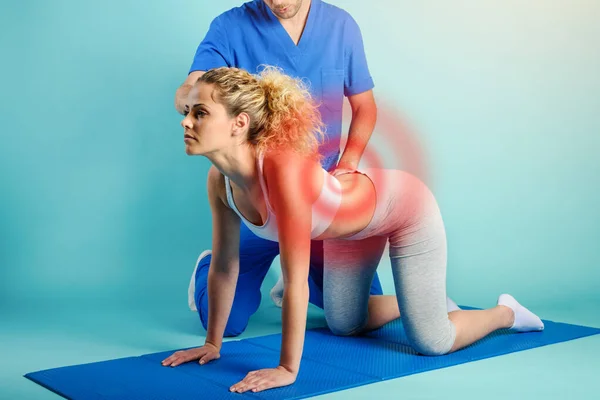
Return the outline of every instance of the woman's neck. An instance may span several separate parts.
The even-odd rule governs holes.
[[[252,146],[244,145],[233,147],[217,154],[206,155],[211,162],[223,175],[228,177],[232,181],[240,188],[245,191],[252,191],[258,182],[257,155],[255,150]]]

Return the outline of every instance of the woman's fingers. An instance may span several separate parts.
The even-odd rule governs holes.
[[[199,363],[202,365],[207,363],[213,360],[220,358],[220,354],[218,353],[213,352],[209,352],[200,357]]]
[[[230,387],[230,391],[237,392],[241,392],[242,388],[245,386],[245,382],[249,375],[253,373],[253,372],[248,373],[245,378],[240,381]]]
[[[173,354],[162,361],[162,366],[169,366],[174,367],[191,361],[198,360],[200,364],[205,364],[215,359],[221,358],[219,352],[213,350],[214,346],[207,347],[203,346],[203,347],[182,351],[178,351]]]
[[[264,381],[264,376],[260,375],[253,375],[255,376],[244,379],[245,386],[245,390],[251,390],[256,387],[261,383]]]
[[[230,390],[234,392],[242,393],[246,391],[251,390],[256,387],[260,384],[264,382],[265,378],[265,370],[257,370],[248,373],[243,380],[232,386]]]
[[[249,380],[245,380],[235,385],[233,390],[239,393],[243,393],[247,391],[255,391],[264,390],[275,386],[275,383],[269,378],[265,376],[260,375]]]
[[[181,355],[173,361],[170,365],[171,367],[175,367],[182,364],[187,362],[191,360],[191,357],[183,355]]]
[[[269,389],[276,387],[280,387],[274,381],[270,380],[263,379],[263,380],[250,389],[248,389],[254,391],[252,392],[257,392]]]
[[[181,351],[177,351],[170,356],[163,360],[162,363],[163,366],[169,365],[179,358],[180,356]]]
[[[170,363],[172,359],[173,356],[172,355],[166,358],[167,359],[162,360],[161,364],[164,366]]]
[[[201,348],[199,349],[192,349],[184,351],[180,351],[176,352],[162,362],[162,366],[169,366],[174,367],[182,364],[202,357],[205,355],[206,351]]]

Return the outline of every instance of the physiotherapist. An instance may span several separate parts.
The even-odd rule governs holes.
[[[208,70],[223,66],[243,68],[251,73],[257,73],[262,65],[273,65],[281,68],[286,74],[303,79],[309,86],[311,94],[320,104],[319,110],[326,127],[326,138],[320,149],[323,167],[332,173],[356,169],[376,123],[377,110],[372,91],[374,84],[368,68],[361,32],[356,22],[346,11],[320,0],[254,0],[225,12],[213,19],[206,35],[198,47],[186,80],[176,91],[175,105],[178,113],[187,114],[186,102],[189,91],[200,76]],[[251,315],[257,311],[261,300],[261,285],[274,259],[279,253],[279,243],[260,238],[252,233],[244,224],[240,224],[239,267],[235,297],[224,336],[237,336],[245,330]],[[206,250],[199,255],[192,275],[188,292],[189,307],[198,313],[205,330],[208,324],[209,271],[212,251]],[[311,260],[309,278],[310,302],[323,309],[323,243],[314,240],[311,244]],[[342,125],[342,110],[344,95],[348,98],[353,113],[346,146],[340,157],[340,144]],[[270,294],[277,305],[283,294],[283,282],[281,278]],[[375,276],[369,293],[379,295],[383,293],[377,274]]]

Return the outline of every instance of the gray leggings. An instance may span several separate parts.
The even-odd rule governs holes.
[[[329,327],[335,335],[351,335],[360,333],[367,323],[370,286],[386,245],[389,240],[389,249],[396,294],[404,328],[412,346],[418,352],[425,355],[440,355],[448,353],[454,344],[456,334],[454,325],[448,318],[446,298],[446,268],[447,254],[445,230],[439,209],[433,196],[423,183],[413,176],[398,170],[369,170],[365,173],[374,184],[378,198],[376,210],[372,220],[364,230],[349,238],[324,241],[324,277],[323,288],[325,316]]]

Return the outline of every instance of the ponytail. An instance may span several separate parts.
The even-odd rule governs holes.
[[[260,152],[285,149],[292,149],[302,154],[319,158],[318,148],[324,137],[324,125],[317,107],[314,103],[306,86],[302,81],[284,74],[279,68],[267,66],[255,77],[243,69],[225,67],[213,69],[202,75],[198,81],[215,85],[221,102],[230,116],[236,116],[245,111],[250,117],[248,140]]]
[[[274,67],[266,67],[259,75],[259,82],[265,94],[267,115],[262,131],[256,137],[257,146],[263,149],[292,148],[301,153],[317,155],[319,146],[324,136],[324,127],[318,109],[312,100],[310,93],[302,81],[284,74]]]

